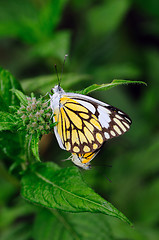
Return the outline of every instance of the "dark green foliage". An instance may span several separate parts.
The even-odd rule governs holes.
[[[122,85],[127,84],[145,84],[145,85],[147,84],[141,81],[136,81],[122,80],[118,80],[116,79],[112,81],[112,83],[97,85],[98,84],[94,84],[79,92],[79,93],[83,94],[87,94],[94,91],[101,90],[107,90],[113,88],[113,87]]]
[[[17,118],[12,114],[5,112],[0,112],[0,131],[9,130],[14,130],[16,126]]]
[[[32,202],[39,204],[48,208],[53,208],[70,212],[84,212],[103,213],[112,216],[114,216],[126,222],[130,223],[128,219],[121,213],[117,210],[109,203],[102,198],[91,189],[84,183],[78,170],[76,167],[73,167],[61,169],[57,166],[50,163],[40,164],[33,165],[31,171],[27,172],[22,179],[22,196]]]
[[[42,135],[50,132],[56,123],[53,124],[51,117],[52,113],[50,110],[49,101],[42,97],[37,100],[32,92],[31,97],[25,96],[21,91],[15,88],[15,86],[20,87],[14,78],[14,85],[9,85],[9,79],[13,79],[10,73],[3,70],[3,80],[1,83],[2,95],[8,88],[8,98],[13,100],[16,96],[20,102],[11,101],[9,102],[5,96],[3,100],[7,103],[8,111],[12,109],[12,114],[5,111],[0,111],[0,121],[1,143],[0,147],[2,152],[1,157],[6,156],[14,161],[10,168],[11,171],[16,170],[21,180],[21,193],[23,197],[31,202],[52,209],[50,208],[77,213],[81,212],[100,213],[116,217],[130,224],[132,223],[119,211],[112,205],[97,194],[90,188],[86,184],[81,177],[81,175],[77,167],[69,167],[61,169],[58,165],[52,163],[33,163],[39,161],[40,162],[39,151],[39,141]],[[96,85],[91,86],[82,91],[87,94],[92,91],[106,89],[123,84],[133,83],[133,81],[116,80],[110,84]],[[17,144],[21,149],[16,152],[15,142],[12,138],[8,141],[9,138],[14,132],[17,136]],[[7,84],[4,88],[5,78]],[[13,89],[9,89],[13,86]]]
[[[2,104],[0,105],[2,108],[3,111],[5,109],[9,111],[9,106],[14,106],[18,104],[19,103],[18,99],[13,92],[9,92],[13,89],[17,89],[21,90],[21,86],[20,85],[15,79],[9,72],[4,70],[1,67],[0,70],[0,88],[1,90],[0,95],[2,100]]]
[[[96,1],[62,0],[58,1],[50,0],[43,1],[37,0],[22,1],[18,0],[1,0],[0,9],[0,153],[0,240],[53,240],[57,239],[108,240],[126,239],[133,240],[158,240],[159,232],[158,224],[159,214],[159,183],[158,179],[159,157],[159,135],[158,125],[159,113],[158,109],[159,105],[159,27],[159,3],[155,0],[150,1],[140,0],[103,0]],[[64,69],[61,84],[64,90],[87,94],[121,109],[129,115],[133,122],[130,131],[119,138],[107,142],[101,151],[92,162],[93,168],[89,171],[83,171],[76,168],[71,161],[61,162],[69,156],[67,152],[60,149],[54,136],[47,135],[54,127],[50,118],[46,119],[45,114],[50,114],[49,110],[42,105],[48,100],[48,96],[42,98],[57,82],[57,76],[53,66],[56,62],[60,78],[64,54],[69,54]],[[38,102],[38,111],[44,109],[38,123],[41,129],[36,128],[35,119],[36,112],[26,113],[30,98],[33,102],[35,97]],[[125,85],[129,83],[142,83],[147,82],[147,88],[143,85]],[[133,228],[128,224],[129,220],[134,224]],[[112,180],[111,185],[106,179]],[[51,129],[45,129],[48,124]],[[117,79],[131,79],[125,81]],[[106,166],[113,165],[112,169]],[[23,115],[28,115],[25,119]]]
[[[22,92],[17,89],[10,89],[11,85],[7,84],[12,77],[8,72],[3,79],[4,81],[6,76],[7,87],[5,88],[2,84],[2,91],[8,88],[9,93],[8,98],[14,94],[19,99],[20,103],[10,102],[8,109],[12,109],[14,113],[0,112],[0,127],[2,143],[1,150],[14,161],[10,169],[18,168],[20,165],[22,172],[22,188],[21,193],[23,197],[32,202],[39,204],[48,208],[63,210],[70,212],[83,212],[102,213],[107,215],[116,217],[131,224],[129,220],[119,211],[112,206],[112,205],[97,194],[83,182],[79,171],[76,167],[60,169],[57,165],[49,163],[42,164],[40,163],[32,164],[36,161],[41,161],[39,155],[39,141],[42,135],[48,133],[53,129],[54,125],[51,117],[52,113],[50,110],[49,101],[43,99],[46,97],[41,97],[37,100],[32,93],[30,97],[26,97]],[[12,155],[6,151],[6,145],[11,146],[6,140],[8,136],[13,133],[16,133],[19,138],[19,145],[21,145],[22,150],[17,155],[15,151]],[[115,86],[127,83],[133,83],[130,81],[119,80],[115,82]],[[106,90],[107,87],[102,85],[93,85],[93,91],[94,91],[102,88]],[[92,90],[90,86],[90,90],[86,89],[82,91],[87,93]],[[114,83],[110,83],[108,88],[114,87]],[[11,145],[15,142],[11,140]],[[2,73],[6,73],[4,69]],[[16,80],[14,80],[15,86],[16,84]],[[15,146],[13,146],[14,152],[15,150]],[[20,142],[21,137],[23,140]],[[12,148],[8,151],[12,150]]]
[[[105,239],[112,240],[113,238],[111,230],[108,224],[108,220],[107,220],[106,216],[99,214],[81,213],[71,214],[72,213],[67,214],[63,212],[54,210],[50,211],[46,210],[41,210],[43,211],[40,211],[36,218],[35,223],[33,230],[33,235],[35,239],[42,240],[42,239],[49,240],[54,236],[56,240],[57,239],[60,238],[64,240],[70,240],[74,239],[78,240]],[[96,225],[96,231],[93,230]],[[39,230],[39,226],[43,226],[40,228]]]
[[[7,105],[8,111],[12,110],[12,113],[1,111],[0,113],[1,153],[2,160],[5,156],[13,161],[10,167],[10,171],[15,171],[20,176],[17,178],[21,179],[21,193],[24,198],[35,204],[50,208],[77,213],[81,212],[100,213],[116,217],[130,224],[132,223],[119,211],[112,205],[97,194],[90,188],[86,184],[81,177],[81,175],[77,167],[69,167],[61,169],[58,165],[52,163],[33,163],[39,161],[40,162],[39,151],[39,141],[42,135],[50,132],[56,123],[53,124],[51,117],[52,113],[50,110],[49,101],[42,97],[37,100],[32,92],[31,97],[25,96],[21,91],[15,88],[21,88],[17,81],[14,78],[14,85],[12,80],[13,78],[9,72],[3,70],[3,77],[1,83],[1,85],[3,100]],[[106,89],[123,84],[133,83],[133,81],[116,80],[116,81],[109,84],[94,85],[82,91],[86,93],[100,89]],[[74,234],[82,234],[77,229]],[[17,104],[13,100],[17,97]],[[17,135],[17,144],[15,141]],[[14,133],[16,137],[12,137]],[[7,91],[7,97],[5,94]],[[10,137],[10,142],[8,141]]]

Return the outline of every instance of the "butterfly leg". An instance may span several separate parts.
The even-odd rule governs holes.
[[[66,159],[60,160],[64,162],[72,159],[72,156],[70,156]]]

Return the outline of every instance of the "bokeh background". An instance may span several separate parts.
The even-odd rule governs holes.
[[[69,54],[65,66],[61,85],[67,90],[80,90],[94,83],[101,84],[110,82],[114,79],[125,79],[145,81],[149,86],[133,85],[117,87],[107,91],[93,93],[90,95],[125,111],[131,118],[133,123],[130,131],[123,136],[112,140],[105,144],[102,150],[92,162],[92,171],[81,171],[84,180],[98,193],[126,215],[134,224],[134,229],[114,218],[106,217],[106,225],[109,224],[112,234],[112,239],[121,240],[128,239],[159,240],[159,130],[158,126],[159,112],[159,1],[155,0],[89,0],[85,1],[79,0],[0,0],[0,66],[10,71],[21,83],[26,93],[35,92],[38,96],[45,93],[51,89],[57,81],[54,65],[56,63],[60,75],[65,53]],[[12,174],[7,174],[5,168],[9,166],[10,162],[7,158],[5,164],[1,164],[0,175],[0,201],[1,211],[0,222],[1,240],[15,239],[23,240],[28,239],[42,239],[35,232],[38,228],[33,225],[37,209],[27,203],[19,197],[19,187],[16,179]],[[62,167],[71,166],[71,161],[62,162],[70,155],[60,149],[53,134],[42,137],[40,145],[40,153],[43,161],[54,161]],[[54,240],[53,236],[44,239]],[[34,238],[30,236],[34,230]],[[110,239],[107,235],[102,239]]]

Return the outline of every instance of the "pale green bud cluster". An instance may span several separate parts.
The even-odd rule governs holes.
[[[52,130],[54,125],[53,122],[53,116],[52,111],[50,107],[50,101],[44,101],[43,98],[38,99],[38,100],[34,97],[27,97],[27,105],[21,105],[17,112],[18,115],[21,119],[23,123],[23,129],[25,128],[27,132],[31,134],[38,133],[43,135],[48,133]]]

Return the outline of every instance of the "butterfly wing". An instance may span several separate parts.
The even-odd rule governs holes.
[[[59,143],[60,147],[72,153],[77,153],[83,154],[95,151],[101,147],[105,141],[114,137],[121,135],[126,132],[129,128],[131,124],[131,120],[125,113],[120,110],[102,102],[90,97],[80,94],[66,93],[66,95],[61,96],[60,101],[60,107],[56,109],[55,114],[54,121],[57,121],[58,123],[55,128],[55,133]]]
[[[90,97],[79,94],[75,94],[72,98],[82,105],[88,108],[97,118],[100,123],[105,134],[105,141],[111,138],[116,137],[125,133],[129,129],[132,122],[128,115],[119,109],[95,99]]]
[[[66,96],[62,96],[60,100],[61,106],[60,108],[54,111],[55,115],[54,117],[54,121],[58,122],[55,128],[55,133],[58,140],[60,146],[64,149],[73,153],[85,153],[92,152],[99,148],[100,148],[104,141],[104,134],[102,130],[102,127],[96,116],[86,107],[81,105],[79,102]],[[95,136],[99,137],[98,138],[97,140]]]

